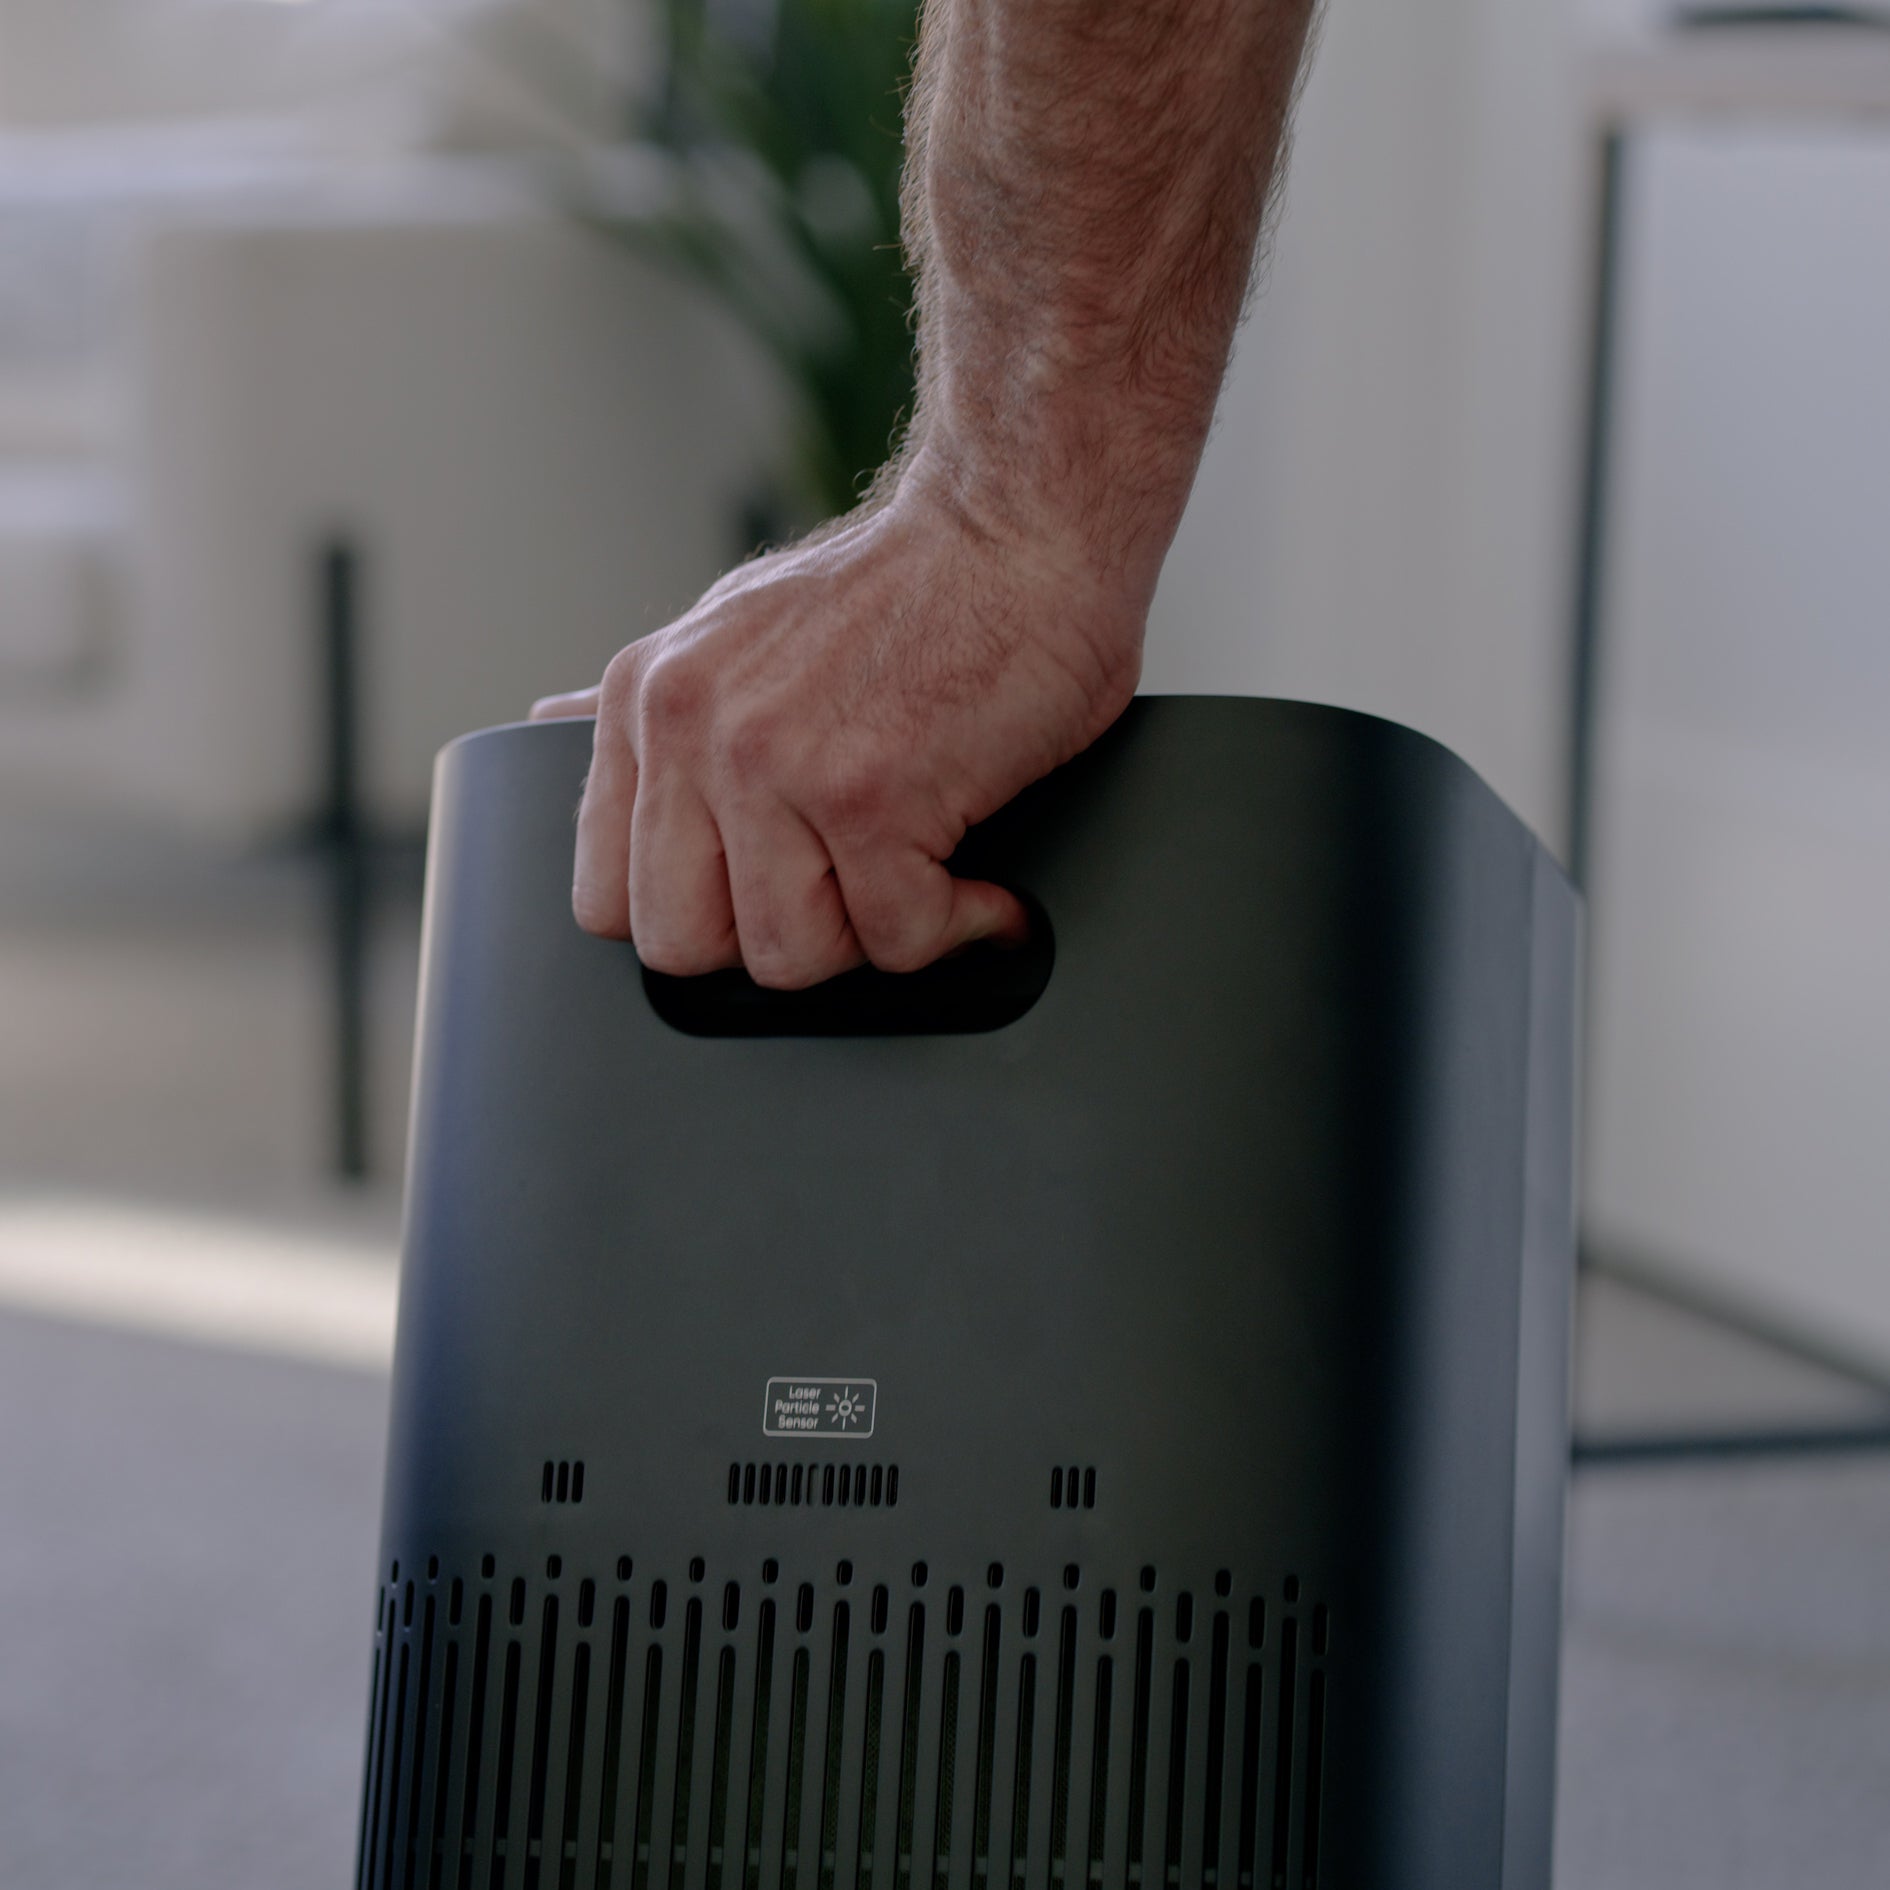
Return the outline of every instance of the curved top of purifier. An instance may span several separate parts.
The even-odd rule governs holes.
[[[1545,861],[1566,884],[1573,885],[1556,853],[1474,766],[1438,738],[1391,718],[1363,710],[1297,698],[1185,692],[1137,694],[1125,715],[1209,724],[1225,716],[1252,722],[1257,732],[1268,718],[1284,710],[1322,722],[1335,735],[1343,728],[1355,739],[1392,746],[1408,746],[1427,751],[1491,799],[1542,851]],[[436,769],[456,755],[485,743],[515,739],[526,732],[575,723],[591,725],[592,717],[568,717],[552,721],[514,721],[465,732],[443,745],[436,758]],[[1106,743],[1113,729],[1099,739]]]

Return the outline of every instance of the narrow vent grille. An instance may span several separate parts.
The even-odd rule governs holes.
[[[1165,1583],[1150,1569],[1116,1587],[1071,1566],[1021,1572],[1008,1592],[998,1565],[929,1588],[917,1563],[903,1580],[855,1588],[850,1565],[814,1579],[691,1564],[665,1579],[622,1557],[611,1570],[568,1572],[557,1557],[517,1573],[485,1557],[480,1572],[389,1578],[378,1597],[356,1890],[998,1890],[1319,1890],[1335,1622],[1290,1581],[1262,1594],[1221,1572],[1197,1587]]]
[[[731,1462],[727,1475],[726,1499],[729,1506],[807,1508],[891,1508],[899,1503],[899,1467],[895,1465]]]
[[[1052,1469],[1050,1485],[1050,1507],[1059,1510],[1095,1510],[1097,1498],[1097,1471],[1094,1466],[1058,1465]]]
[[[582,1460],[547,1460],[542,1465],[540,1499],[544,1505],[580,1505],[584,1498],[585,1466]]]

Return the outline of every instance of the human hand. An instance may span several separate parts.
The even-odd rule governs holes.
[[[1143,587],[1104,577],[1079,552],[1029,540],[1008,521],[977,517],[919,460],[880,507],[732,572],[676,623],[622,649],[596,688],[537,702],[533,719],[596,715],[593,760],[579,816],[573,902],[577,922],[593,934],[632,939],[645,966],[685,976],[740,964],[764,987],[801,989],[869,961],[887,971],[912,971],[981,938],[1022,940],[1027,915],[1011,891],[950,875],[945,864],[966,830],[1096,738],[1126,706],[1137,681],[1148,598]]]

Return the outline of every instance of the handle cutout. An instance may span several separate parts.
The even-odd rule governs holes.
[[[1025,898],[1032,926],[1027,941],[1014,947],[982,943],[915,973],[894,974],[865,966],[803,991],[778,991],[762,987],[740,968],[683,978],[640,968],[644,990],[654,1011],[666,1024],[688,1035],[713,1038],[834,1037],[973,1034],[1000,1029],[1018,1020],[1034,1006],[1047,986],[1054,962],[1054,937],[1043,909]]]

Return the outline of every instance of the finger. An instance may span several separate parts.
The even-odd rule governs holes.
[[[649,969],[687,977],[742,963],[721,836],[706,803],[686,778],[672,768],[640,779],[629,846],[630,931],[640,959]]]
[[[597,715],[600,696],[599,687],[546,696],[538,699],[531,706],[528,719],[532,721],[585,718]]]
[[[603,937],[630,938],[629,854],[639,768],[620,715],[599,715],[593,737],[593,754],[578,814],[572,900],[574,915],[583,930]]]
[[[871,962],[885,971],[914,971],[984,938],[1020,944],[1029,936],[1028,913],[1016,895],[990,882],[955,878],[943,864],[914,846],[836,860],[841,890],[855,934]]]
[[[721,825],[741,960],[757,983],[778,990],[802,989],[865,963],[865,954],[853,930],[829,854],[813,828],[786,804],[775,802],[753,816],[725,813]]]

